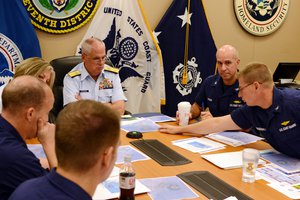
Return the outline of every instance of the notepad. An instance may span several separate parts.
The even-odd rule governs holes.
[[[235,151],[237,152],[232,152],[220,153],[216,154],[202,155],[202,157],[215,165],[223,169],[229,169],[238,168],[242,167],[243,163],[242,162],[242,151]],[[260,159],[259,160],[259,164],[265,164],[266,162]]]

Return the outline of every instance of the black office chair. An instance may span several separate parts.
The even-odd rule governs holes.
[[[53,91],[55,100],[53,108],[51,112],[52,112],[55,117],[57,116],[59,112],[63,109],[63,80],[66,74],[74,68],[78,63],[82,62],[81,56],[68,56],[66,57],[58,58],[51,61],[50,63],[53,67],[56,74],[55,75],[55,79],[53,87]]]
[[[55,119],[58,114],[63,108],[63,81],[66,74],[70,71],[78,64],[82,61],[81,56],[68,56],[66,57],[58,58],[51,61],[50,63],[53,67],[56,74],[54,83],[53,87],[53,91],[55,100],[53,108],[51,111],[52,116],[50,120],[50,121],[55,122]],[[112,63],[108,58],[106,61],[107,66],[108,65],[114,67]],[[125,114],[132,114],[128,111],[125,111]]]

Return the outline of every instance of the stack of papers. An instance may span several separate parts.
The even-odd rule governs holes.
[[[94,194],[93,199],[94,200],[111,199],[120,197],[119,196],[120,191],[119,186],[119,171],[120,169],[116,167],[114,167],[114,168],[108,179],[102,183],[98,185]],[[139,194],[148,192],[151,191],[138,180],[136,178],[136,183],[135,187],[134,194]]]
[[[270,162],[271,163],[262,168],[257,168],[257,172],[260,176],[260,177],[269,182],[269,186],[283,194],[292,199],[300,199],[300,160],[298,159],[292,158],[278,152],[274,150],[269,150],[265,151],[261,151],[260,154],[262,158]]]
[[[278,168],[279,170],[284,172],[284,173],[289,175],[291,174],[300,173],[300,160],[295,158],[293,158],[275,151],[270,151],[268,152],[264,152],[260,154],[261,157],[266,160],[270,162],[274,167],[274,168]]]
[[[223,132],[210,134],[205,137],[207,137],[221,142],[235,147],[251,143],[253,143],[259,140],[261,140],[264,138],[243,132],[231,132],[227,131],[229,132]]]
[[[204,153],[217,150],[224,149],[225,145],[217,142],[215,142],[206,138],[201,138],[193,137],[191,138],[178,140],[172,141],[172,144],[179,147],[183,148],[190,151],[194,153]]]
[[[221,168],[226,169],[240,168],[243,164],[242,159],[242,151],[238,151],[236,152],[231,152],[215,154],[206,155],[202,155],[202,157],[215,165]],[[259,159],[259,164],[265,164],[265,162],[263,160]]]

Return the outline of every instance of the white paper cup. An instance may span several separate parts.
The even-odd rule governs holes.
[[[245,148],[242,153],[243,167],[242,181],[249,183],[253,183],[255,180],[255,175],[259,159],[260,155],[258,150],[250,148]]]
[[[188,125],[190,112],[191,106],[191,104],[189,102],[185,101],[178,103],[179,120],[179,125],[182,126]]]

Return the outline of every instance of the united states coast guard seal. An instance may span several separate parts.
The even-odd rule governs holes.
[[[173,83],[177,84],[176,88],[181,94],[183,96],[187,95],[192,93],[192,89],[195,88],[197,88],[198,84],[201,84],[202,82],[202,78],[200,77],[200,73],[197,69],[198,65],[196,62],[196,58],[194,57],[189,61],[187,63],[187,73],[186,71],[188,78],[187,84],[183,84],[182,81],[184,70],[184,65],[180,63],[175,69],[173,72]]]
[[[234,7],[236,16],[239,22],[244,29],[250,33],[254,35],[260,36],[264,36],[270,34],[279,28],[282,24],[286,18],[289,6],[289,0],[234,0]]]
[[[23,0],[23,3],[31,19],[32,24],[38,28],[44,31],[57,34],[67,33],[75,30],[81,27],[87,23],[92,17],[95,13],[100,3],[100,0]]]

